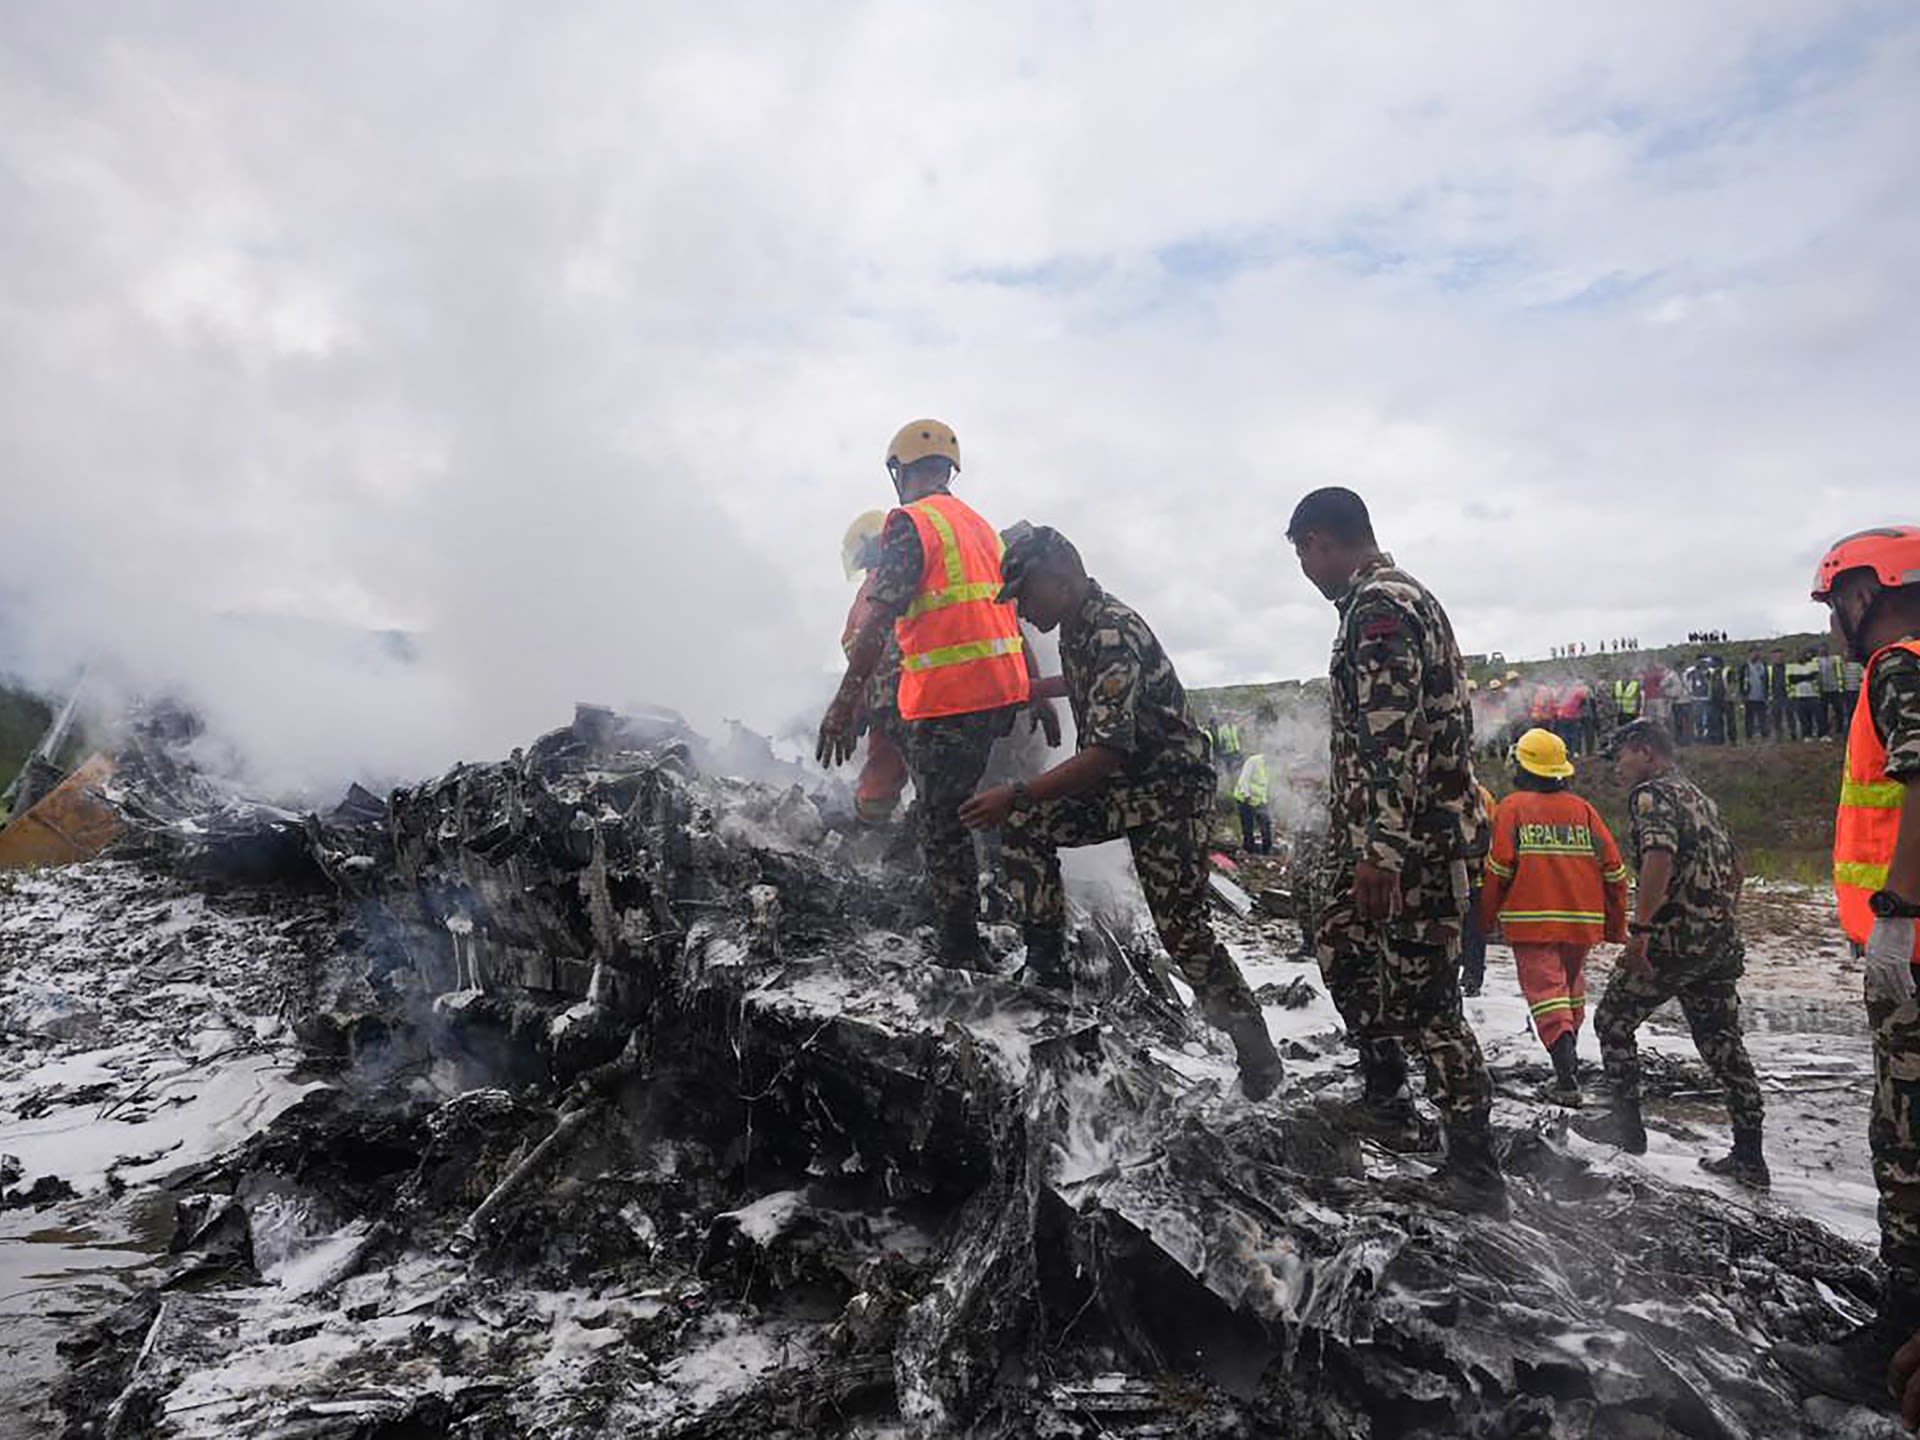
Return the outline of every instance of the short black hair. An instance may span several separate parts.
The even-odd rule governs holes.
[[[1375,537],[1367,507],[1359,495],[1343,487],[1325,487],[1312,491],[1299,501],[1289,522],[1286,534],[1288,540],[1297,543],[1311,533],[1323,533],[1344,544],[1375,544]]]

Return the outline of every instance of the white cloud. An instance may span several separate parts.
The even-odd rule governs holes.
[[[1347,482],[1369,496],[1388,544],[1441,591],[1468,646],[1528,654],[1568,639],[1815,624],[1804,577],[1830,534],[1912,511],[1917,315],[1908,263],[1920,236],[1920,23],[1898,3],[1538,6],[1143,5],[190,5],[129,2],[0,14],[0,458],[12,500],[4,586],[30,669],[115,652],[192,686],[262,757],[318,772],[354,756],[411,769],[514,743],[582,697],[651,698],[776,724],[815,705],[848,596],[835,563],[841,527],[886,494],[879,451],[902,418],[934,412],[957,426],[968,455],[963,491],[994,519],[1044,518],[1072,532],[1099,575],[1148,614],[1194,684],[1315,671],[1330,623],[1280,538],[1291,502],[1312,485]],[[402,704],[336,665],[255,654],[207,617],[252,609],[422,629],[433,671]]]

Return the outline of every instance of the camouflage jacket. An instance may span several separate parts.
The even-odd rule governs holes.
[[[1335,860],[1346,870],[1362,859],[1398,873],[1412,867],[1432,874],[1483,850],[1487,817],[1472,767],[1472,725],[1464,664],[1444,609],[1428,590],[1383,553],[1361,568],[1339,605],[1340,621],[1330,668],[1331,745],[1330,842]]]
[[[1888,752],[1887,771],[1890,778],[1910,784],[1920,779],[1920,657],[1905,649],[1893,648],[1880,653],[1872,668],[1867,698],[1873,723]]]
[[[1195,720],[1175,668],[1142,616],[1091,581],[1088,597],[1079,611],[1067,617],[1060,627],[1060,660],[1076,727],[1078,748],[1097,746],[1113,749],[1124,757],[1123,774],[1129,782],[1163,785],[1211,804],[1215,775],[1208,736]]]
[[[1635,788],[1627,800],[1635,869],[1643,869],[1647,855],[1654,850],[1667,850],[1675,857],[1667,901],[1652,919],[1654,930],[1647,940],[1651,959],[1689,961],[1740,949],[1734,920],[1740,881],[1737,853],[1714,801],[1677,768],[1658,775]]]

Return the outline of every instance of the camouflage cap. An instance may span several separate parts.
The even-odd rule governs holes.
[[[1071,548],[1060,532],[1049,526],[1034,526],[1022,519],[1000,534],[1005,547],[1001,561],[1003,584],[997,598],[1000,603],[1013,603],[1017,598],[1022,584],[1048,559]]]
[[[1651,719],[1642,717],[1634,719],[1615,728],[1608,737],[1605,746],[1605,756],[1611,760],[1629,745],[1642,745],[1661,755],[1673,754],[1674,745],[1671,735],[1662,725]]]

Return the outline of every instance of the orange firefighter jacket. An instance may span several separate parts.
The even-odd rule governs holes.
[[[1002,539],[973,509],[951,495],[939,494],[904,506],[922,544],[924,563],[920,589],[896,625],[902,665],[898,697],[901,716],[910,721],[998,709],[1028,702],[1030,690],[1023,639],[1014,605],[1000,603]]]
[[[1490,929],[1497,922],[1510,943],[1561,943],[1586,945],[1626,939],[1627,872],[1614,837],[1591,804],[1571,791],[1541,792],[1521,790],[1502,799],[1494,815],[1492,844],[1485,863],[1482,917]]]
[[[1868,663],[1861,701],[1855,707],[1849,737],[1840,803],[1836,821],[1834,856],[1834,886],[1842,927],[1857,944],[1867,944],[1874,922],[1868,897],[1885,887],[1899,832],[1906,785],[1889,777],[1887,745],[1875,725],[1865,687],[1881,657],[1897,648],[1920,654],[1920,640],[1903,640],[1876,653]],[[1915,961],[1920,964],[1920,936],[1915,937]]]

